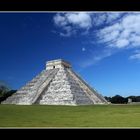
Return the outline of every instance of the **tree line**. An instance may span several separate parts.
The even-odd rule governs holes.
[[[12,90],[7,87],[3,85],[0,85],[0,103],[5,100],[7,99],[5,98],[7,98],[17,91],[18,90]]]
[[[116,104],[124,104],[128,103],[128,99],[131,99],[132,102],[140,102],[140,96],[131,96],[125,97],[118,95],[114,95],[116,96],[110,97],[105,96],[105,98],[108,102]]]

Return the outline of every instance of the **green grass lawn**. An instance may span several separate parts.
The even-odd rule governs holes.
[[[140,127],[140,105],[106,105],[74,106],[58,106],[38,105],[24,106],[18,105],[20,106],[14,105],[0,105],[0,127]]]

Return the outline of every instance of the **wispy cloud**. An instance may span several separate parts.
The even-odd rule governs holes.
[[[103,49],[103,50],[99,52],[101,53],[97,53],[96,51],[96,55],[94,51],[91,51],[89,54],[89,58],[85,59],[87,60],[83,60],[80,62],[80,66],[84,68],[91,66],[95,64],[96,64],[103,59],[104,59],[114,54],[115,52],[115,50],[113,49]]]
[[[61,29],[63,29],[60,31],[60,35],[65,34],[66,34],[67,37],[69,33],[69,36],[73,35],[73,29],[75,32],[81,29],[84,31],[80,33],[83,34],[87,34],[89,30],[95,27],[101,26],[105,24],[107,25],[114,22],[120,18],[123,14],[118,12],[114,13],[111,12],[107,13],[104,12],[100,13],[92,12],[94,13],[88,12],[69,12],[65,13],[60,13],[56,14],[53,18],[54,24]],[[71,30],[66,29],[68,28],[71,28]]]
[[[130,13],[132,14],[128,14],[121,18],[121,20],[117,22],[119,23],[113,23],[115,24],[102,28],[104,29],[100,29],[97,35],[101,43],[107,43],[109,47],[122,48],[131,48],[140,47],[140,18],[140,14]]]
[[[70,36],[76,32],[76,30],[80,29],[87,30],[91,28],[92,26],[92,22],[91,18],[90,13],[82,12],[78,12],[80,13],[60,13],[55,15],[53,19],[54,22],[56,26],[61,28],[63,31],[60,32],[60,35],[65,36]]]
[[[93,13],[92,15],[93,25],[97,26],[108,25],[111,23],[111,24],[115,22],[121,18],[125,13],[119,12],[102,12],[98,13]]]
[[[103,51],[100,50],[98,54],[94,54],[90,53],[88,58],[83,63],[82,61],[82,66],[86,67],[94,64],[103,59],[112,55],[120,50],[124,50],[133,49],[133,51],[140,47],[140,13],[138,12],[126,12],[128,13],[120,12],[99,12],[101,13],[93,12],[95,13],[87,12],[71,12],[69,13],[59,13],[54,16],[53,20],[55,25],[60,29],[61,29],[59,33],[61,36],[68,37],[72,37],[70,36],[75,35],[80,32],[81,30],[80,35],[85,35],[89,36],[94,34],[94,38],[89,41],[90,42],[95,42],[95,44],[100,44],[100,46],[104,46],[102,48]],[[136,52],[130,56],[129,59],[135,59],[140,60],[140,52]],[[81,49],[83,50],[82,51],[88,50],[85,45],[85,47]]]
[[[134,60],[137,59],[135,60],[140,60],[140,50],[136,50],[133,55],[132,55],[128,58]]]

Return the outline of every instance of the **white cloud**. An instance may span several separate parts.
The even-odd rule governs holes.
[[[60,32],[60,36],[68,37],[72,35],[70,34],[74,34],[75,32],[75,30],[71,30],[73,29],[69,26],[66,26],[62,29],[64,29],[64,32]]]
[[[95,26],[99,26],[105,23],[107,16],[106,14],[95,14],[93,17],[92,15],[93,23]]]
[[[60,35],[63,36],[70,36],[74,34],[77,30],[82,29],[86,31],[83,33],[87,33],[87,32],[92,26],[92,20],[90,14],[91,13],[81,12],[77,12],[79,13],[75,12],[76,13],[71,12],[72,13],[62,13],[56,14],[53,18],[54,24],[58,27],[60,27],[63,31],[60,32]],[[70,30],[66,28],[71,28]]]
[[[131,41],[132,45],[132,47],[140,47],[140,35],[132,34],[129,39]]]
[[[131,59],[135,59],[140,60],[140,51],[136,51],[138,52],[134,52],[136,53],[132,55],[128,58]]]
[[[118,47],[116,48],[123,48],[127,46],[128,44],[129,46],[129,40],[125,39],[121,39],[117,40],[117,41],[115,45],[116,46]]]
[[[123,18],[122,23],[122,28],[123,26],[124,30],[128,30],[129,29],[132,33],[134,31],[138,33],[140,33],[140,27],[139,29],[140,23],[140,14],[129,14]]]
[[[97,63],[103,59],[104,59],[114,54],[114,50],[110,49],[105,49],[101,51],[101,52],[97,54],[96,55],[94,51],[90,52],[89,58],[85,60],[82,60],[82,62],[80,64],[81,67],[85,68],[91,66],[92,66],[92,65]]]
[[[67,23],[66,18],[63,16],[59,14],[56,14],[53,19],[55,24],[58,26],[65,26]]]
[[[101,28],[97,34],[97,38],[98,37],[100,42],[104,43],[108,43],[109,48],[110,47],[121,48],[131,48],[140,47],[140,14],[131,13],[124,16],[118,22],[103,28],[102,30]]]
[[[100,13],[78,12],[71,12],[67,13],[60,13],[55,15],[53,19],[54,23],[60,30],[59,34],[61,35],[59,36],[69,37],[75,34],[80,33],[80,35],[84,35],[87,36],[91,35],[90,37],[91,39],[93,35],[94,36],[92,41],[89,42],[100,43],[104,45],[100,45],[98,46],[103,46],[103,51],[99,52],[97,55],[93,54],[90,54],[88,58],[82,64],[84,67],[92,65],[101,60],[114,54],[114,49],[116,49],[116,52],[120,50],[130,49],[130,48],[134,50],[140,47],[140,12],[122,13],[124,12],[104,12]],[[136,53],[132,55],[131,54],[130,59],[139,59],[140,61],[140,52],[134,52]],[[83,51],[87,50],[84,48],[82,48],[82,52]]]
[[[66,36],[68,36],[67,34],[71,34],[72,36],[72,33],[64,33],[65,31],[65,27],[69,26],[73,29],[70,31],[75,30],[81,30],[79,29],[86,30],[82,32],[87,33],[88,33],[87,31],[92,28],[96,26],[99,26],[105,24],[109,24],[117,20],[123,13],[115,12],[116,13],[108,12],[101,13],[81,12],[68,12],[66,13],[60,13],[56,14],[53,18],[54,24],[61,29],[62,29],[61,33],[65,36],[64,34],[66,34]]]
[[[120,35],[120,38],[125,38],[129,39],[130,35],[130,31],[131,32],[128,28],[127,30],[123,30]]]
[[[119,12],[103,12],[101,13],[97,13],[93,14],[93,17],[92,15],[93,18],[92,17],[93,21],[94,25],[99,26],[106,24],[110,24],[111,22],[111,24],[117,20],[119,20],[119,18],[125,13]]]
[[[110,23],[118,19],[123,15],[121,14],[125,14],[120,12],[114,12],[116,13],[112,12],[108,12],[110,13],[107,13],[107,18],[106,23]]]
[[[116,39],[120,34],[119,30],[114,30],[114,31],[107,33],[102,33],[105,35],[101,36],[100,37],[102,43],[102,41],[107,42],[112,41]],[[100,33],[100,35],[101,35],[101,34]]]
[[[89,29],[92,25],[92,21],[89,13],[82,12],[78,13],[69,13],[64,16],[67,18],[67,22],[71,24],[76,25],[81,28]]]
[[[116,24],[106,27],[100,30],[99,31],[97,34],[97,36],[100,40],[102,42],[106,42],[111,41],[115,39],[119,36],[121,31],[122,31],[122,28],[119,23],[116,23]]]

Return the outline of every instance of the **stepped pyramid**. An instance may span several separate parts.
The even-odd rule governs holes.
[[[59,105],[81,105],[98,104],[102,104],[107,103],[103,96],[99,94],[96,90],[90,87],[85,81],[81,79],[81,77],[74,72],[71,67],[70,63],[60,59],[56,60],[48,61],[46,65],[46,69],[44,70],[38,75],[29,82],[15,93],[4,101],[3,100],[2,104],[21,104],[25,105],[38,104]]]

